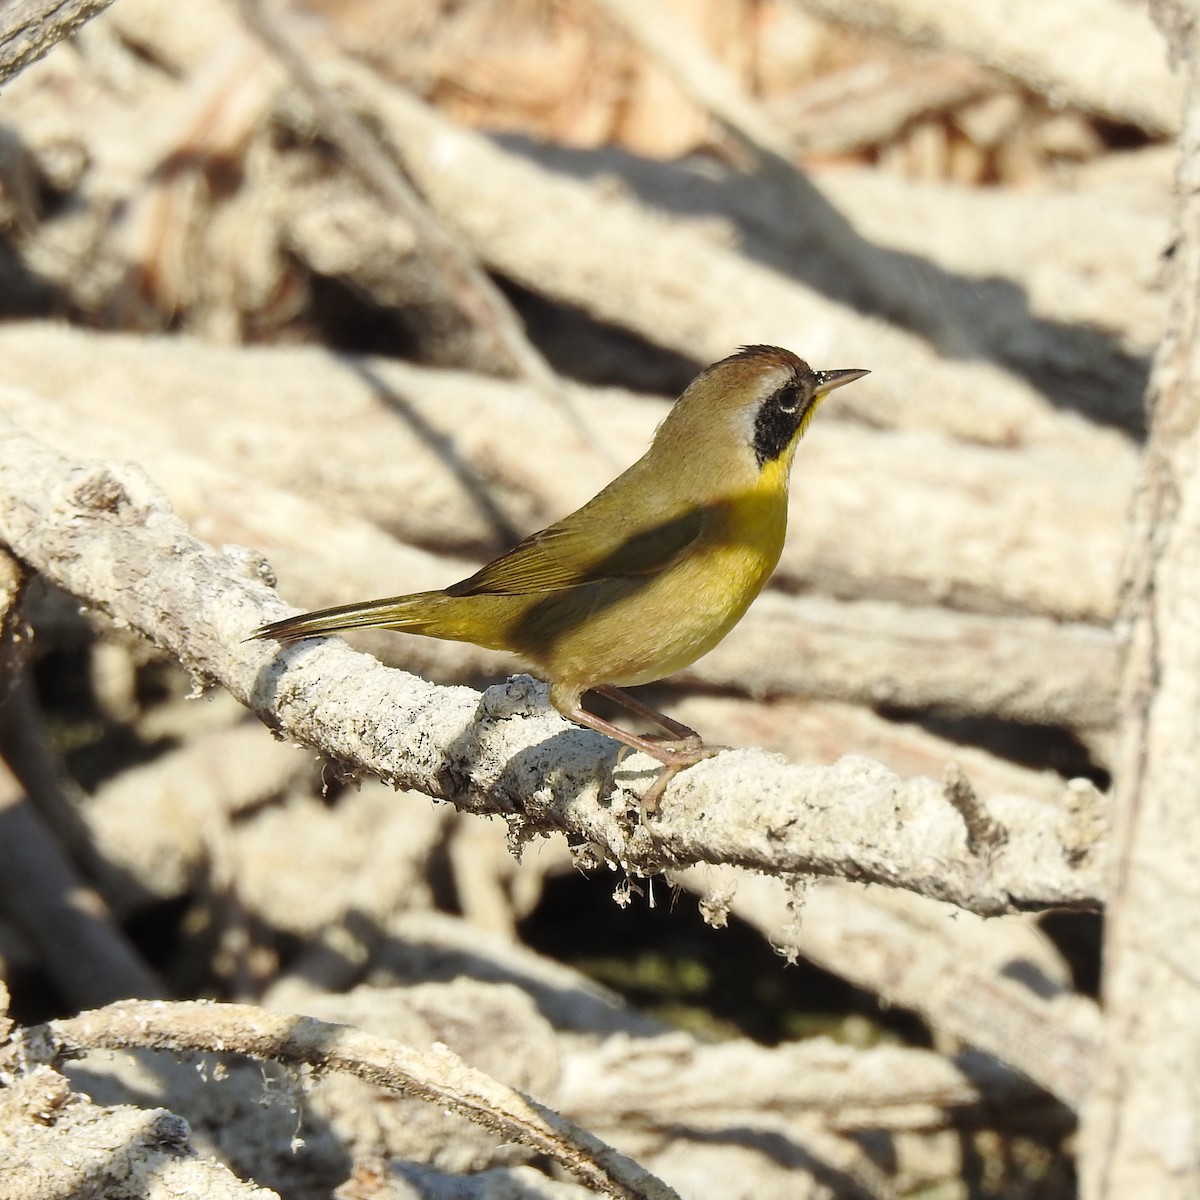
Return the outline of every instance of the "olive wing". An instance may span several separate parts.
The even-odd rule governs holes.
[[[534,534],[468,578],[446,589],[447,595],[458,596],[481,594],[515,595],[560,590],[604,579],[644,576],[662,571],[678,560],[701,535],[706,519],[706,508],[696,507],[647,527],[623,529],[610,520],[580,520],[580,515]]]

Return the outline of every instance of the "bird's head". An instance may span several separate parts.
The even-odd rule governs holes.
[[[720,459],[709,464],[716,469],[743,468],[747,473],[781,469],[786,476],[796,446],[826,394],[869,373],[861,369],[814,370],[802,358],[779,346],[751,345],[707,368],[690,384],[661,425],[658,439],[677,443],[694,458],[698,450],[720,453]]]

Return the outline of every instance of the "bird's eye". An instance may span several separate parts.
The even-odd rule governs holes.
[[[792,414],[796,412],[800,402],[800,389],[795,385],[787,385],[779,390],[777,394],[777,404],[780,411],[786,414]]]

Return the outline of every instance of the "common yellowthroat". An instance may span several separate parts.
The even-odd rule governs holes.
[[[642,801],[651,810],[674,773],[712,754],[697,733],[618,689],[654,681],[687,666],[717,644],[743,615],[775,569],[785,540],[788,480],[797,445],[826,394],[869,373],[858,369],[818,371],[786,349],[754,344],[702,371],[670,409],[644,456],[573,514],[525,539],[466,579],[444,589],[319,610],[262,626],[251,636],[284,642],[357,628],[381,627],[506,650],[525,658],[550,684],[550,702],[563,716],[649,754],[664,765]],[[582,708],[583,695],[590,689],[665,729],[668,739],[630,733]]]

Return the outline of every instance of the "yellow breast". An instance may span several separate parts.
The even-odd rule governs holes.
[[[564,631],[539,664],[550,679],[587,687],[602,683],[631,687],[661,678],[687,666],[716,645],[740,619],[772,574],[783,546],[786,529],[786,491],[766,485],[727,500],[702,537],[668,568],[644,580],[619,580],[575,598],[589,609],[562,623]]]

